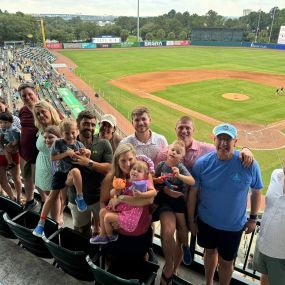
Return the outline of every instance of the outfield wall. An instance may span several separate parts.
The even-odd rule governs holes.
[[[48,44],[46,48],[53,49],[86,49],[109,48],[120,48],[143,47],[152,47],[175,46],[187,46],[191,45],[196,46],[206,46],[229,47],[240,47],[255,48],[270,49],[285,50],[285,44],[267,44],[263,43],[243,42],[216,41],[194,41],[190,42],[189,40],[183,40],[181,41],[154,41],[134,42],[110,43],[68,43]]]

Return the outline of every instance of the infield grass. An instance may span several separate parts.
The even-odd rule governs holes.
[[[174,128],[176,120],[184,114],[152,101],[137,97],[109,84],[109,80],[134,74],[158,71],[188,69],[186,70],[201,69],[235,70],[279,74],[285,74],[285,70],[283,65],[285,53],[280,51],[240,48],[187,47],[185,48],[144,48],[71,51],[63,50],[62,54],[72,59],[78,66],[75,72],[87,83],[102,94],[110,103],[128,119],[133,108],[139,105],[145,105],[150,109],[152,116],[152,129],[166,136],[169,142],[173,141],[175,137]],[[264,85],[241,80],[219,80],[215,79],[169,87],[168,89],[154,94],[221,120],[247,122],[267,124],[284,118],[282,111],[285,101],[285,96],[274,96],[274,89]],[[285,156],[285,149],[268,151],[254,151],[255,156],[261,166],[265,188],[267,187],[272,170],[280,166],[282,160]],[[212,142],[210,135],[213,127],[204,122],[195,119],[196,129],[195,138],[204,141]],[[250,99],[242,102],[230,101],[221,97],[222,93],[242,93],[248,95]]]

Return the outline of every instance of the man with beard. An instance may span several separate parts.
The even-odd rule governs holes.
[[[151,119],[149,110],[145,107],[139,107],[134,109],[131,114],[133,127],[135,128],[135,133],[123,139],[120,143],[131,143],[134,147],[136,151],[137,155],[145,155],[150,158],[155,163],[157,154],[163,149],[167,147],[168,145],[166,138],[162,135],[156,133],[150,130]]]
[[[71,187],[69,193],[69,208],[70,208],[73,220],[74,229],[88,236],[91,234],[91,212],[95,221],[95,232],[98,232],[99,212],[100,208],[99,203],[101,183],[105,175],[110,169],[113,154],[112,152],[112,148],[109,142],[94,135],[96,124],[96,118],[95,114],[85,109],[84,111],[80,112],[77,118],[77,123],[79,131],[79,135],[77,139],[84,144],[84,146],[91,151],[91,155],[90,159],[82,156],[74,163],[86,167],[81,170],[84,200],[85,200],[88,206],[87,211],[83,212],[78,212],[75,202],[76,192],[74,187]]]
[[[220,284],[230,284],[233,268],[233,262],[236,257],[240,241],[243,231],[248,234],[254,231],[258,212],[260,206],[262,183],[260,170],[257,162],[255,161],[248,167],[244,167],[239,157],[240,152],[234,149],[237,139],[237,130],[233,125],[224,123],[215,127],[213,131],[216,150],[199,158],[194,165],[192,172],[195,179],[195,184],[190,191],[189,196],[188,213],[191,233],[197,236],[199,246],[204,247],[205,251],[204,260],[206,285],[213,284],[213,278],[217,266],[219,263],[219,280]],[[249,188],[251,188],[251,207],[249,219],[247,219],[246,211],[247,205],[247,199]],[[195,215],[196,204],[197,206],[197,219]]]

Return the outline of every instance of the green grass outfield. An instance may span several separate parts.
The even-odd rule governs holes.
[[[72,51],[63,50],[62,54],[72,59],[78,66],[76,73],[86,82],[101,93],[112,105],[129,119],[131,109],[139,105],[146,105],[152,112],[152,129],[165,135],[170,143],[175,138],[174,129],[175,122],[183,113],[176,111],[152,101],[139,98],[123,90],[108,84],[109,80],[124,76],[140,73],[156,71],[187,69],[206,69],[233,70],[280,74],[285,74],[285,70],[283,65],[285,53],[280,51],[240,48],[218,48],[196,47],[188,47],[184,48],[144,48]],[[266,124],[283,119],[282,108],[285,102],[285,95],[280,97],[274,96],[274,89],[264,85],[241,80],[226,79],[222,80],[215,79],[168,87],[167,90],[155,93],[157,95],[218,119],[228,121],[236,121]],[[270,175],[273,169],[280,166],[282,160],[285,156],[285,149],[270,151],[253,151],[261,166],[265,187],[268,185]],[[211,142],[210,134],[212,130],[212,126],[195,118],[196,130],[195,139]],[[249,100],[241,102],[227,100],[221,97],[222,93],[233,92],[246,94],[250,96]],[[226,112],[221,110],[230,110]]]

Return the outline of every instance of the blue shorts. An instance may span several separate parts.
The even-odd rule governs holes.
[[[206,249],[217,249],[218,253],[223,259],[227,261],[231,261],[236,258],[240,242],[243,231],[243,229],[237,232],[231,231],[220,230],[212,227],[204,222],[198,218],[197,222],[198,226],[197,241],[198,245]]]

